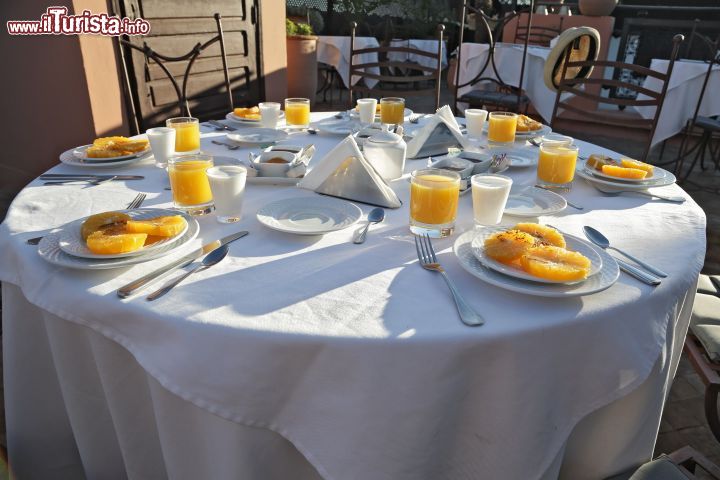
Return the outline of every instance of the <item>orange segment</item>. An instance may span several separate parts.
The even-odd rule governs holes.
[[[534,245],[535,241],[530,234],[516,230],[510,230],[502,232],[498,232],[485,239],[484,246],[486,255],[495,260],[504,263],[508,263],[518,259],[530,248]]]
[[[644,170],[642,170],[635,168],[627,168],[618,166],[608,165],[604,165],[602,168],[602,172],[607,175],[620,178],[630,179],[634,179],[638,180],[643,179],[647,176],[648,172]]]
[[[138,250],[143,247],[147,236],[145,233],[130,233],[112,234],[101,230],[91,233],[87,239],[87,245],[91,252],[98,254],[115,254],[131,252]]]
[[[566,244],[565,240],[562,234],[553,228],[535,223],[520,223],[512,228],[527,233],[535,238],[535,245],[550,245],[565,248]]]
[[[642,170],[647,172],[647,174],[651,176],[653,174],[654,168],[652,165],[646,163],[631,159],[627,158],[621,158],[621,163],[622,167]]]
[[[132,218],[128,215],[121,212],[105,212],[96,214],[89,217],[84,221],[81,227],[81,235],[83,240],[87,240],[88,236],[93,233],[108,225],[115,224],[123,224]]]
[[[151,236],[170,237],[177,235],[184,230],[186,223],[185,219],[179,215],[173,216],[166,216],[137,221],[129,220],[126,225],[128,233],[144,233]]]
[[[526,253],[519,259],[523,270],[531,275],[549,280],[564,282],[576,281],[581,280],[586,278],[590,271],[591,263],[588,258],[577,252],[572,252],[559,247],[551,246],[541,246],[528,249]]]
[[[256,107],[244,108],[235,108],[233,112],[237,116],[243,118],[258,120],[260,119],[260,112],[259,107],[255,106]]]

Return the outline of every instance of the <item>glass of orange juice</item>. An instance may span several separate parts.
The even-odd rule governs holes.
[[[386,124],[391,124],[402,125],[404,121],[405,99],[398,97],[386,97],[380,99],[380,109],[381,123]]]
[[[560,142],[542,142],[540,146],[537,175],[537,182],[539,186],[566,191],[570,190],[574,177],[578,153],[578,149],[577,145],[558,143]]]
[[[517,114],[509,112],[491,112],[488,116],[488,141],[490,146],[508,147],[515,141],[515,137],[517,125]]]
[[[441,238],[452,234],[454,230],[458,204],[460,182],[461,176],[456,172],[438,169],[424,169],[415,171],[411,175],[410,220],[410,231],[418,236],[426,234],[434,238]]]
[[[191,117],[177,117],[166,120],[166,126],[175,129],[176,133],[175,140],[175,151],[182,153],[198,153],[200,150],[200,138],[199,119]]]
[[[214,206],[212,193],[206,170],[213,167],[213,156],[198,154],[189,154],[170,158],[168,164],[168,173],[173,197],[174,207],[187,212],[192,215],[204,215],[212,212]]]
[[[285,108],[286,122],[288,126],[303,128],[308,128],[310,121],[310,100],[306,98],[289,98],[285,100]]]

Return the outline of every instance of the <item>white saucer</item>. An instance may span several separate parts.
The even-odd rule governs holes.
[[[578,167],[576,171],[577,175],[590,182],[596,183],[600,185],[605,185],[620,188],[624,190],[645,190],[649,188],[666,186],[674,184],[677,181],[675,175],[670,172],[664,171],[668,174],[661,178],[648,180],[641,183],[633,182],[626,182],[619,180],[611,180],[598,177],[583,164]]]
[[[227,133],[227,138],[232,141],[237,143],[254,144],[274,143],[285,139],[288,137],[288,133],[282,130],[263,128],[258,128],[256,129],[252,129],[245,132],[239,132]]]
[[[322,133],[327,133],[337,135],[348,135],[352,134],[355,128],[359,129],[360,125],[356,121],[349,118],[338,119],[334,117],[330,117],[310,124],[310,126],[316,129]]]
[[[231,121],[248,125],[259,125],[262,121],[258,119],[249,119],[237,116],[232,112],[231,112],[226,115],[226,119]],[[285,113],[281,110],[277,119],[281,120],[285,118]]]
[[[528,187],[514,193],[511,190],[504,212],[504,214],[520,217],[537,217],[541,215],[551,215],[565,210],[567,206],[566,200],[559,194],[546,190],[533,187]]]
[[[460,235],[455,241],[453,250],[461,266],[469,273],[485,282],[503,289],[519,293],[536,296],[559,298],[565,298],[588,295],[602,291],[613,285],[618,279],[620,272],[616,261],[603,250],[596,251],[602,259],[603,266],[600,271],[583,282],[572,284],[545,284],[534,281],[530,282],[508,276],[484,266],[473,254],[472,241],[477,234],[473,229]]]
[[[510,159],[510,163],[509,168],[525,168],[537,165],[538,157],[538,153],[537,149],[533,150],[523,149],[514,149],[507,152],[507,154]]]
[[[486,255],[484,247],[484,242],[487,237],[497,232],[507,230],[507,227],[502,226],[479,229],[471,244],[473,253],[478,260],[485,266],[495,271],[508,276],[524,280],[547,284],[574,284],[587,281],[602,269],[603,263],[597,248],[593,246],[588,242],[569,235],[563,235],[566,241],[567,249],[571,251],[578,252],[588,258],[591,262],[591,270],[587,278],[579,282],[562,282],[545,279],[531,275],[517,268],[504,264],[493,259]]]
[[[319,196],[283,199],[266,205],[257,211],[257,218],[264,225],[274,230],[301,235],[320,235],[346,228],[356,223],[362,217],[362,212],[359,207],[350,202],[331,197]]]
[[[643,179],[630,179],[615,177],[585,166],[585,170],[589,173],[597,177],[611,181],[623,183],[646,184],[650,182],[663,182],[673,174],[659,167],[654,167],[652,176],[647,176]]]

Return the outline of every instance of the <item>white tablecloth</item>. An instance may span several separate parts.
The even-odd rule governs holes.
[[[351,42],[351,37],[347,36],[318,36],[317,57],[318,61],[331,65],[337,70],[346,88],[350,86],[349,77],[349,73]],[[355,37],[355,49],[370,48],[375,48],[380,46],[377,40],[373,37]],[[355,55],[355,64],[378,63],[378,57],[377,53],[364,53],[366,54]],[[371,88],[377,84],[377,80],[366,78],[365,83]],[[365,71],[375,74],[380,74],[380,69],[376,67],[370,67]],[[353,76],[352,83],[354,85],[360,80],[360,76]]]
[[[697,61],[680,60],[675,63],[663,106],[652,142],[653,146],[683,131],[687,121],[693,117],[702,88],[709,64]],[[716,65],[710,77],[699,113],[702,116],[709,116],[720,115],[720,97],[716,92],[720,91],[720,66]],[[648,76],[643,83],[644,88],[659,92],[662,87],[662,82],[657,78]],[[663,59],[652,59],[650,69],[666,73],[670,60]],[[655,113],[655,107],[635,107],[643,118],[652,119]],[[650,99],[641,94],[638,99]]]
[[[391,40],[391,46],[396,47],[406,47],[421,50],[436,55],[438,47],[438,40],[416,39],[398,40]],[[436,60],[432,58],[412,53],[400,52],[388,52],[388,59],[392,61],[407,62],[413,62],[422,66],[435,69],[437,65]],[[447,57],[447,42],[443,41],[441,57],[441,68],[444,69],[448,66]],[[430,75],[433,73],[428,71],[422,71],[426,75]]]
[[[488,321],[481,329],[461,325],[443,280],[419,267],[407,225],[407,207],[387,212],[386,222],[373,228],[365,245],[352,245],[353,228],[320,237],[297,237],[269,230],[258,223],[253,213],[274,199],[315,195],[288,187],[249,185],[240,223],[221,226],[211,217],[201,219],[200,244],[244,228],[251,234],[231,245],[229,259],[191,278],[162,299],[149,304],[142,296],[122,301],[115,296],[116,288],[170,260],[111,271],[83,272],[47,265],[24,240],[90,213],[123,207],[139,191],[150,192],[145,206],[169,206],[164,172],[146,164],[118,170],[147,177],[144,181],[111,183],[85,189],[76,186],[44,187],[35,180],[16,197],[0,230],[0,279],[3,283],[3,338],[9,453],[17,478],[142,478],[278,478],[467,479],[600,478],[650,458],[662,407],[681,349],[705,247],[704,214],[690,198],[683,206],[629,197],[602,197],[579,180],[568,197],[587,209],[539,219],[576,234],[585,223],[599,228],[615,242],[671,274],[654,290],[624,275],[607,292],[566,300],[520,296],[486,284],[463,272],[452,252],[454,237],[435,242],[441,261],[469,301]],[[338,141],[338,137],[297,135],[291,143],[316,143],[316,162]],[[472,228],[472,202],[467,195],[459,202],[458,231]],[[202,150],[244,159],[248,150],[227,151],[210,143],[204,134]],[[534,183],[532,169],[509,171],[517,184]],[[407,206],[410,185],[403,178],[392,185]],[[581,153],[605,151],[581,142]],[[421,161],[408,161],[407,172],[425,164]],[[683,195],[678,186],[662,189]],[[74,171],[65,165],[54,171]]]
[[[545,62],[550,52],[550,48],[535,46],[529,46],[522,86],[537,112],[548,124],[551,120],[556,94],[547,88],[543,80]],[[497,43],[495,53],[495,63],[499,74],[505,84],[517,87],[519,85],[523,51],[523,46],[517,44]],[[459,74],[459,85],[469,82],[479,74],[487,60],[489,49],[489,44],[462,43],[461,62]],[[486,88],[484,82],[480,82],[474,85],[463,87],[459,89],[458,95],[461,96],[473,90]],[[491,62],[483,73],[483,77],[496,78]]]

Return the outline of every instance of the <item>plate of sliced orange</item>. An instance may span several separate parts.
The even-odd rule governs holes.
[[[226,115],[226,119],[237,122],[253,124],[260,124],[261,116],[259,107],[255,106],[254,107],[236,108],[231,112]],[[281,119],[285,116],[284,112],[281,110],[278,118]]]
[[[453,249],[460,264],[468,273],[485,282],[500,288],[513,292],[536,296],[556,298],[564,298],[588,295],[602,291],[613,285],[619,277],[620,272],[616,261],[607,253],[603,250],[594,250],[600,259],[601,265],[598,271],[594,272],[595,267],[591,266],[590,273],[584,281],[564,282],[546,282],[540,281],[536,278],[526,279],[500,271],[479,260],[477,253],[477,244],[473,245],[481,231],[471,230],[462,234],[456,239]],[[565,234],[566,243],[569,248],[574,248],[584,241],[576,237]],[[507,230],[508,227],[496,228],[492,227],[493,232]],[[542,258],[540,263],[544,263],[546,259]]]
[[[564,235],[551,227],[534,223],[519,223],[513,227],[491,227],[481,229],[472,242],[473,253],[482,264],[496,271],[515,278],[543,283],[575,283],[584,281],[602,269],[602,260],[595,247],[585,241]]]
[[[614,159],[603,155],[591,155],[585,163],[578,168],[578,175],[586,179],[600,184],[636,190],[669,185],[676,183],[676,177],[670,172],[662,168],[627,158]]]
[[[80,219],[61,227],[57,233],[59,237],[58,246],[63,252],[76,257],[91,259],[123,258],[149,254],[172,245],[182,239],[188,230],[190,222],[196,222],[191,217],[171,210],[145,208],[139,209],[104,212]]]

